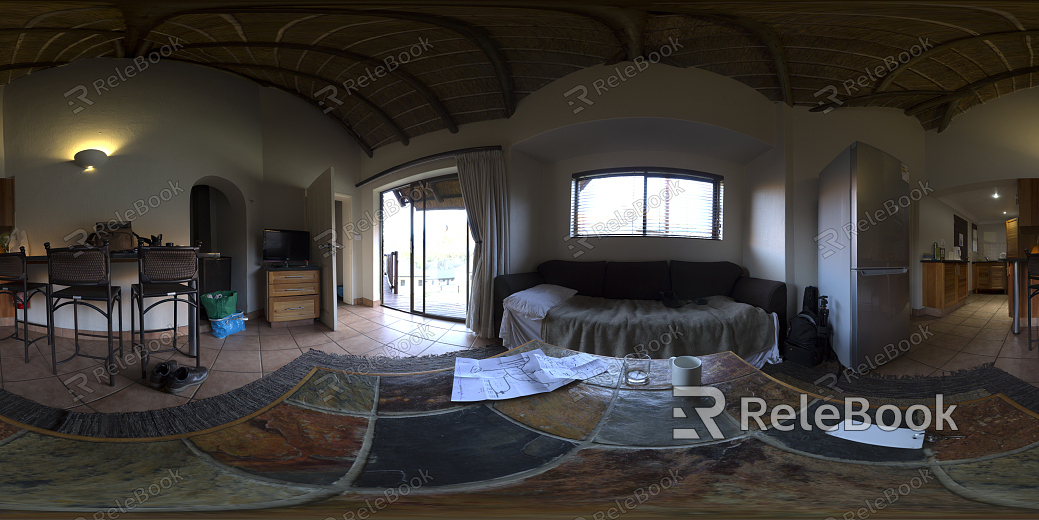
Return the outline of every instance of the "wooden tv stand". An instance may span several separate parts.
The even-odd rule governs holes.
[[[320,269],[317,265],[303,267],[266,267],[267,277],[265,315],[272,327],[281,327],[311,324],[320,316]]]

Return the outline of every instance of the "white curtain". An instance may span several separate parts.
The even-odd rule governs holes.
[[[507,183],[503,155],[499,149],[461,153],[456,156],[461,192],[472,236],[475,241],[471,292],[466,320],[466,326],[484,339],[494,337],[493,309],[493,281],[496,276],[508,273],[507,249],[509,240]]]

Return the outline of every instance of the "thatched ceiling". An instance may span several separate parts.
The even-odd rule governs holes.
[[[87,58],[145,56],[174,40],[184,45],[169,57],[229,71],[307,99],[342,124],[368,154],[381,146],[445,128],[455,133],[458,125],[511,116],[519,100],[552,81],[585,67],[636,59],[680,41],[681,47],[662,61],[675,67],[697,67],[739,80],[776,102],[824,109],[857,106],[892,107],[919,119],[924,128],[944,130],[958,114],[996,97],[1033,86],[1036,67],[1032,39],[1039,34],[1039,2],[930,3],[924,2],[596,2],[414,2],[182,1],[0,2],[0,85],[37,70]],[[387,73],[377,68],[389,58],[412,52],[408,62]],[[850,84],[880,66],[885,76]]]

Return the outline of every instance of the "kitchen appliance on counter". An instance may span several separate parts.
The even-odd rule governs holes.
[[[911,192],[906,166],[890,155],[867,144],[856,142],[846,149],[819,174],[819,236],[832,230],[841,230],[840,239],[850,242],[846,247],[830,249],[834,253],[818,258],[819,290],[830,295],[833,350],[842,364],[858,372],[876,367],[880,358],[884,362],[890,361],[886,345],[896,345],[910,337],[910,273],[912,216],[910,208],[899,206],[897,211],[890,213],[891,201],[908,200]],[[852,233],[844,233],[849,223],[856,227]],[[943,248],[939,248],[939,258],[946,256]]]

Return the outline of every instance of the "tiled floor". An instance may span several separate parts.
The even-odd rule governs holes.
[[[227,392],[245,385],[275,371],[310,349],[316,349],[335,354],[400,357],[440,354],[488,344],[493,340],[479,338],[462,324],[410,315],[390,309],[340,305],[338,316],[341,329],[333,332],[323,325],[274,329],[263,319],[247,321],[246,331],[219,340],[208,333],[201,333],[202,365],[210,368],[210,375],[204,383],[177,396],[142,385],[140,367],[136,358],[128,355],[115,379],[115,386],[111,388],[101,363],[87,358],[79,358],[58,366],[58,376],[51,373],[50,348],[44,340],[31,345],[29,363],[25,363],[23,342],[11,339],[0,341],[0,383],[3,389],[45,405],[82,412],[100,412],[105,413],[143,411],[175,406]],[[154,367],[158,359],[176,359],[180,364],[194,366],[194,361],[181,354],[152,354],[150,365]],[[74,348],[70,340],[59,338],[56,346],[59,360],[68,356]],[[107,347],[101,342],[81,343],[88,354],[103,355]],[[9,335],[14,329],[0,327],[0,338]]]
[[[877,368],[873,373],[877,375],[939,376],[954,371],[992,362],[999,368],[1035,386],[1039,386],[1039,350],[1028,351],[1026,330],[1023,324],[1019,335],[1010,332],[1011,323],[1006,295],[971,294],[966,305],[944,317],[915,316],[911,319],[913,332],[919,332],[921,327],[933,334],[918,344],[913,346],[909,352]]]

